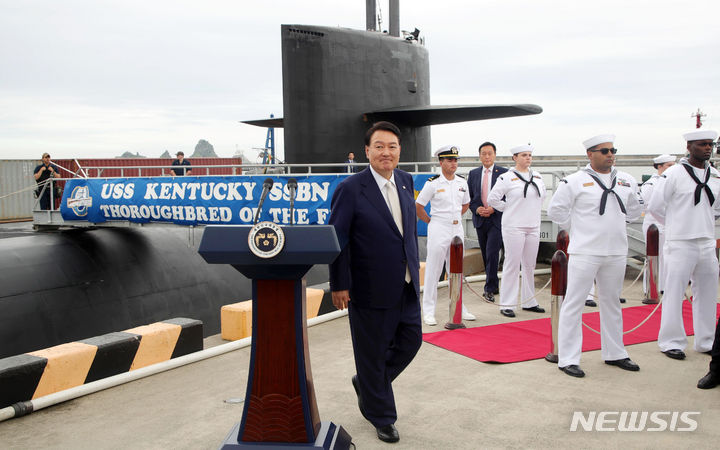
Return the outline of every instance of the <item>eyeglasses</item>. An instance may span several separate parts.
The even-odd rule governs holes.
[[[589,150],[592,152],[600,152],[604,155],[607,155],[609,152],[613,154],[616,154],[618,150],[615,148],[600,148],[602,149]]]

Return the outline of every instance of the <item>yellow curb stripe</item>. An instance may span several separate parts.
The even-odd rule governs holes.
[[[222,339],[232,341],[238,340],[252,335],[252,299],[240,302],[221,306],[221,335]],[[317,317],[322,301],[324,294],[323,289],[306,288],[306,315],[308,319]]]
[[[312,318],[317,317],[322,301],[324,295],[324,291],[322,289],[306,288],[306,314],[308,319]]]
[[[171,359],[177,341],[182,329],[182,326],[166,323],[156,323],[125,330],[125,332],[141,335],[140,344],[129,371]]]
[[[225,340],[235,341],[252,335],[252,300],[245,300],[247,301],[221,306],[221,337]]]
[[[28,354],[47,359],[47,364],[32,398],[38,398],[56,392],[84,384],[87,375],[97,352],[97,347],[83,343],[73,342],[29,353]]]

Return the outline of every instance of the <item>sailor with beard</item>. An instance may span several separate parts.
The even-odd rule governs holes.
[[[663,173],[652,196],[648,210],[665,226],[664,265],[667,269],[665,277],[662,314],[658,342],[661,351],[667,356],[674,359],[684,359],[687,342],[682,315],[682,304],[686,287],[692,277],[693,303],[694,349],[699,352],[709,352],[713,346],[718,286],[718,260],[715,253],[715,219],[720,216],[720,173],[710,165],[709,160],[719,133],[711,130],[696,130],[683,135],[687,143],[688,155]]]
[[[585,372],[579,367],[582,345],[582,332],[581,317],[586,297],[592,286],[593,280],[597,280],[598,300],[600,312],[601,354],[606,363],[631,371],[639,371],[639,366],[630,359],[623,343],[622,313],[619,300],[624,278],[628,247],[626,222],[639,217],[642,210],[637,194],[637,182],[632,176],[613,167],[617,150],[614,146],[615,135],[598,135],[583,142],[590,163],[583,169],[569,176],[560,183],[548,207],[547,214],[550,219],[569,231],[567,290],[560,312],[558,336],[558,368],[570,376],[583,377]]]

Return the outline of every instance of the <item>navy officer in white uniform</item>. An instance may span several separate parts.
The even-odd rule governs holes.
[[[456,174],[458,163],[459,150],[457,146],[449,145],[441,148],[434,153],[438,158],[442,174],[431,177],[424,185],[416,200],[416,210],[418,218],[428,224],[427,239],[427,253],[424,282],[423,307],[423,316],[426,324],[432,326],[436,325],[435,310],[437,299],[437,287],[444,263],[449,270],[450,245],[453,238],[457,236],[464,240],[462,217],[469,207],[470,199],[467,181],[462,177]],[[463,302],[462,307],[462,319],[467,320],[475,320],[475,316],[469,313]],[[429,201],[431,205],[430,215],[425,211],[425,207]]]
[[[583,377],[586,373],[579,367],[582,347],[582,331],[581,318],[586,297],[592,286],[593,280],[597,280],[598,298],[600,312],[601,356],[606,363],[631,371],[639,371],[639,366],[630,359],[623,343],[622,313],[619,299],[624,279],[628,247],[626,222],[638,218],[643,210],[637,193],[637,182],[632,176],[614,168],[615,154],[618,150],[614,147],[615,135],[608,134],[593,137],[583,142],[590,163],[583,169],[562,180],[549,204],[547,212],[549,218],[569,230],[567,289],[565,298],[560,311],[558,337],[558,368],[570,376]]]
[[[667,356],[674,359],[684,359],[687,342],[682,315],[682,304],[687,283],[692,279],[693,300],[692,305],[694,334],[694,349],[699,352],[709,352],[713,346],[716,315],[718,284],[718,261],[715,251],[715,219],[720,216],[720,173],[710,165],[709,160],[719,133],[711,130],[697,130],[684,134],[689,155],[664,172],[654,192],[648,210],[665,224],[664,264],[667,269],[665,277],[661,323],[658,339],[660,350]]]
[[[515,317],[515,311],[518,300],[518,292],[521,292],[520,300],[523,310],[539,313],[546,312],[539,305],[535,297],[534,273],[539,245],[539,233],[541,217],[541,210],[546,191],[541,174],[531,169],[533,147],[528,144],[510,149],[516,166],[499,176],[488,197],[488,202],[495,210],[503,212],[502,231],[503,244],[505,251],[505,259],[500,287],[500,299],[499,304],[501,314],[508,317]],[[522,267],[522,289],[519,289],[519,276]]]

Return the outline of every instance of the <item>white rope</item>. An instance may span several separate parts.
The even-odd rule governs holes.
[[[643,273],[647,264],[647,260],[645,260],[642,266],[639,270],[639,274],[638,275],[631,283],[627,288],[623,288],[628,290],[631,289],[638,280]],[[596,298],[598,298],[596,294],[590,294],[590,293],[587,295]]]
[[[534,299],[551,283],[552,277],[549,277],[549,278],[545,285],[541,288],[535,292],[536,293],[524,301],[519,302],[518,305],[522,307],[522,305],[524,305],[528,303],[532,300]]]
[[[36,184],[37,185],[32,185],[11,193],[1,196],[0,195],[0,199],[1,199],[27,191],[31,190],[35,190],[38,187],[43,187],[48,184],[50,183],[50,179],[48,179],[44,181]]]
[[[662,300],[657,303],[657,304],[653,310],[649,314],[649,315],[636,326],[629,330],[623,332],[623,335],[630,333],[636,330],[646,323],[652,316],[657,310],[662,302]],[[647,264],[647,259],[646,259],[637,277],[633,281],[626,289],[630,289],[638,280],[643,273],[645,268]],[[582,325],[591,331],[597,334],[600,334],[600,332],[594,329],[582,321]],[[596,294],[592,296],[597,298]]]
[[[485,302],[497,306],[501,306],[497,304],[489,301],[484,297],[480,295],[470,286],[470,282],[463,275],[463,281],[465,282],[465,286],[474,294]],[[550,277],[545,285],[538,290],[536,292],[534,295],[524,301],[517,303],[520,305],[527,304],[544,290],[550,283],[552,278]]]
[[[652,316],[657,310],[662,303],[662,301],[659,301],[656,305],[655,307],[647,317],[636,326],[629,330],[623,332],[623,335],[626,334],[630,333],[636,330],[646,323]],[[601,334],[599,332],[588,325],[583,321],[582,324],[584,326],[593,332],[597,334]]]

